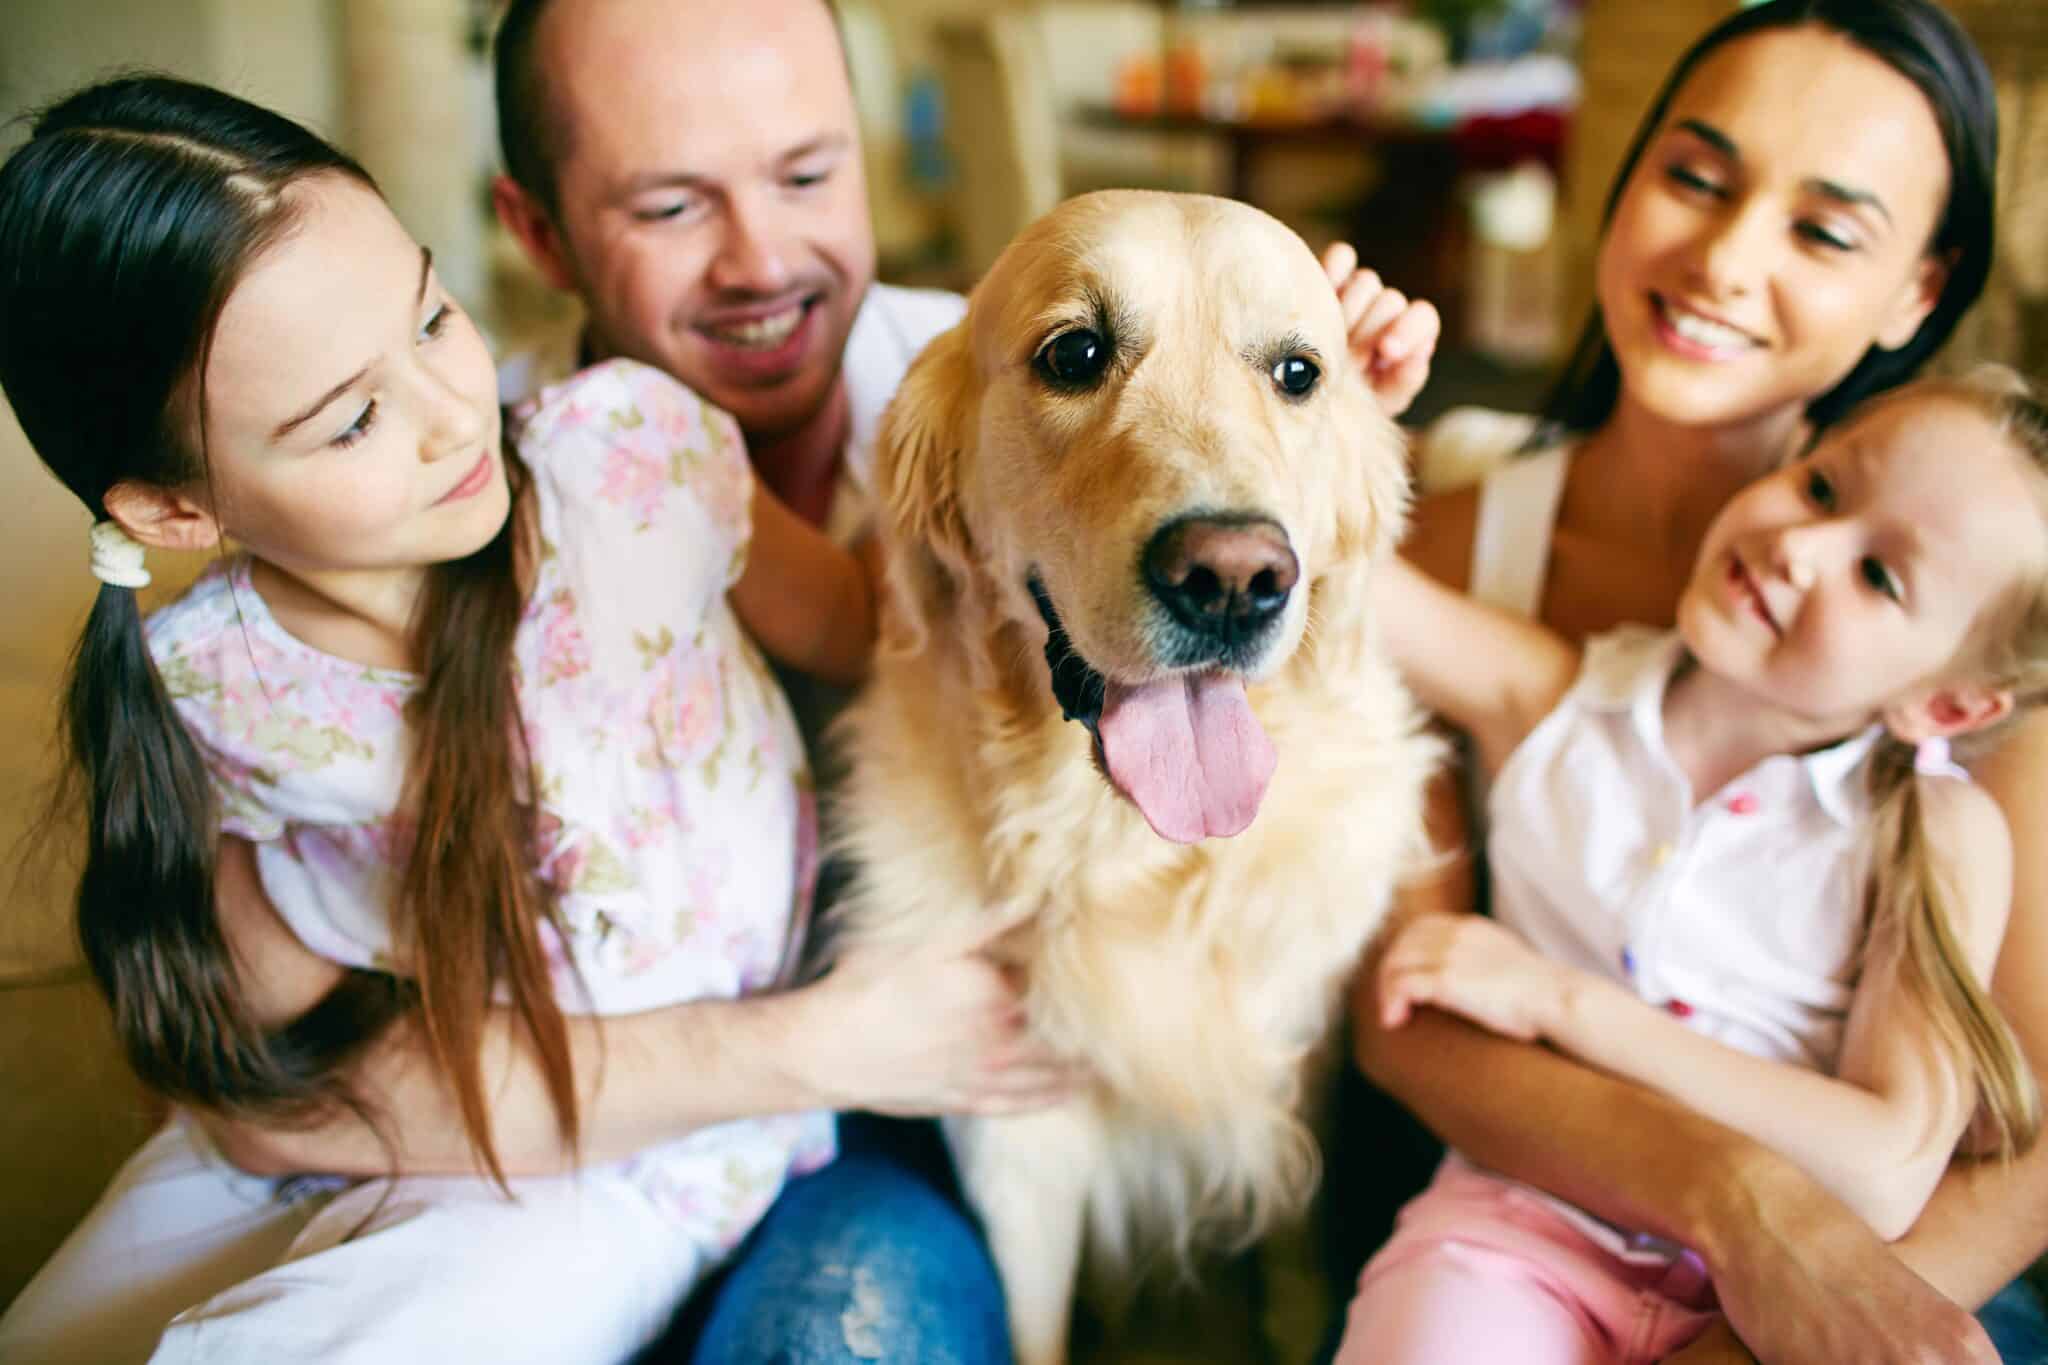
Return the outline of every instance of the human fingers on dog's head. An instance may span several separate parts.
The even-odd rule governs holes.
[[[1367,302],[1362,314],[1350,324],[1350,338],[1354,343],[1370,339],[1376,351],[1385,338],[1381,335],[1400,319],[1409,306],[1408,297],[1398,289],[1383,287]]]
[[[1358,266],[1359,259],[1356,249],[1347,241],[1335,241],[1325,248],[1321,258],[1322,265],[1333,285],[1339,289],[1340,294]]]
[[[1390,293],[1377,272],[1367,269],[1357,269],[1339,288],[1339,298],[1348,337],[1355,343],[1369,334],[1362,325],[1377,305]],[[1394,315],[1390,313],[1378,324],[1382,326]]]
[[[1390,417],[1397,417],[1406,411],[1427,384],[1430,368],[1429,357],[1412,356],[1374,374],[1374,388],[1384,413]]]
[[[1425,300],[1416,300],[1409,303],[1395,316],[1379,340],[1376,353],[1376,366],[1388,368],[1408,359],[1421,359],[1425,364],[1433,354],[1441,334],[1442,318],[1435,305]]]

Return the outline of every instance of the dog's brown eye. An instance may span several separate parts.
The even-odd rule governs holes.
[[[1101,376],[1110,359],[1110,348],[1098,333],[1085,329],[1076,329],[1059,334],[1045,344],[1035,358],[1035,366],[1050,383],[1063,388],[1079,388],[1088,386]]]
[[[1272,373],[1273,382],[1286,395],[1297,398],[1305,396],[1311,391],[1320,377],[1320,368],[1304,356],[1288,356],[1274,366]]]

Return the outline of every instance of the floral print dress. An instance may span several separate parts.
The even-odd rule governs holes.
[[[802,941],[816,868],[816,810],[804,755],[787,703],[725,600],[748,551],[751,474],[736,424],[656,369],[616,360],[588,369],[513,412],[511,430],[534,476],[542,548],[535,581],[514,645],[516,680],[539,806],[538,872],[556,896],[564,932],[542,928],[564,1011],[607,1015],[761,991],[785,979]],[[252,842],[263,884],[282,917],[309,949],[341,965],[406,972],[388,915],[408,842],[399,796],[410,745],[403,713],[419,679],[325,655],[284,632],[253,589],[247,557],[226,560],[147,622],[150,647],[177,711],[198,743],[214,779],[224,831]],[[823,1165],[834,1151],[830,1115],[808,1114],[735,1121],[643,1153],[619,1168],[711,1250],[729,1250],[769,1206],[787,1175]],[[525,781],[510,771],[477,780]]]

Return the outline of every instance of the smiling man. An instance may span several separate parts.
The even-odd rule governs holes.
[[[507,398],[517,398],[586,361],[623,355],[660,367],[738,419],[759,476],[801,515],[846,536],[862,521],[873,439],[879,416],[917,350],[965,311],[958,296],[874,284],[875,256],[853,98],[833,15],[821,0],[514,0],[498,39],[499,127],[507,171],[494,186],[498,214],[551,284],[580,296],[588,317],[580,352],[507,367]]]

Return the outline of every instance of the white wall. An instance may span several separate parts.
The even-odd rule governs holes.
[[[339,15],[331,0],[6,0],[0,7],[0,109],[7,117],[119,68],[141,66],[215,83],[295,117],[332,137],[341,135],[342,94],[334,54]],[[10,148],[26,129],[10,128],[3,140]]]

